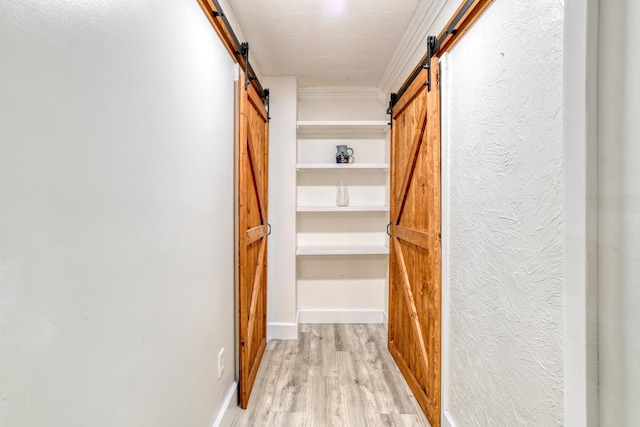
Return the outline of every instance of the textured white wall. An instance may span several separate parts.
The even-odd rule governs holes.
[[[0,426],[210,426],[234,381],[233,356],[234,339],[233,194],[233,130],[234,66],[196,1],[42,1],[0,2],[0,205]],[[219,381],[216,369],[217,351],[226,347],[226,374]]]
[[[598,212],[599,346],[600,426],[637,426],[640,419],[640,323],[640,145],[638,139],[640,132],[640,83],[638,79],[640,72],[640,33],[636,30],[640,17],[640,3],[635,0],[610,0],[600,3],[600,74],[599,85]]]
[[[449,321],[448,400],[448,410],[457,426],[559,425],[563,423],[563,271],[562,141],[563,3],[556,0],[546,0],[537,2],[496,0],[451,53],[447,81],[449,174],[446,178],[450,184],[450,228],[444,232],[449,246]]]

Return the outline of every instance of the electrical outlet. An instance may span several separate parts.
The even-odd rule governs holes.
[[[225,363],[224,362],[224,348],[222,348],[218,354],[218,378],[220,379],[222,376],[224,372]]]

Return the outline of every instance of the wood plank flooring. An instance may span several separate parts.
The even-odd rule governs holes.
[[[299,341],[285,341],[275,340],[268,343],[247,410],[238,409],[232,425],[236,427],[272,426],[277,427],[299,427],[303,426],[336,427],[404,426],[429,427],[429,424],[386,348],[386,334],[383,325],[361,324],[301,324],[299,330]]]

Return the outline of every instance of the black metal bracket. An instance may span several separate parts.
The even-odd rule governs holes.
[[[425,83],[427,87],[428,91],[431,91],[431,60],[434,54],[435,50],[435,46],[437,42],[437,38],[434,36],[429,36],[427,42],[428,47],[427,48],[427,55],[425,63],[422,68],[427,70],[427,79]]]
[[[386,227],[386,234],[391,237],[391,235],[389,231],[391,224],[390,222],[389,222]]]
[[[244,89],[247,90],[249,86],[250,82],[249,71],[249,44],[246,42],[242,42],[240,48],[240,52],[239,52],[242,56],[244,60],[245,64],[245,76]]]
[[[392,111],[397,101],[398,97],[396,93],[391,93],[390,96],[389,106],[387,110],[387,114],[389,115],[389,120],[388,124],[392,129],[393,125],[393,113]]]
[[[272,230],[271,225],[270,223],[266,224],[268,225],[268,232],[267,236],[271,234]]]
[[[262,97],[264,98],[267,112],[267,118],[269,122],[271,118],[270,115],[270,97],[269,99],[270,92],[268,88],[266,88],[263,90]]]

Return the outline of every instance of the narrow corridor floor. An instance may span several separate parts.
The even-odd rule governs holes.
[[[300,324],[298,341],[275,340],[268,343],[247,409],[243,410],[238,409],[232,425],[236,427],[272,426],[277,427],[297,427],[306,426],[329,427],[413,426],[430,427],[427,420],[387,349],[386,344],[386,333],[383,325],[361,324]]]

